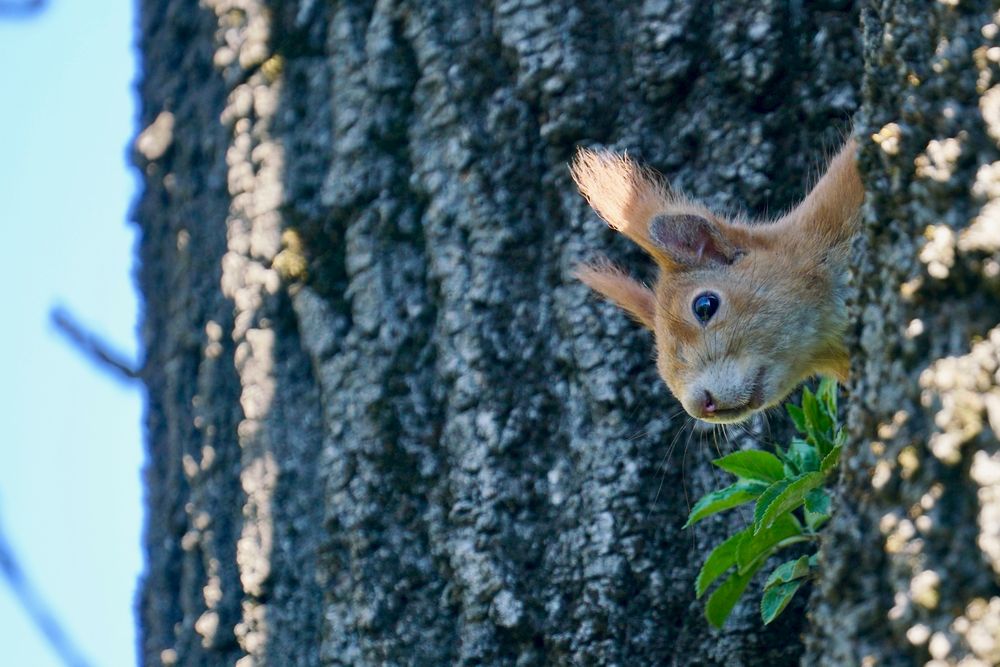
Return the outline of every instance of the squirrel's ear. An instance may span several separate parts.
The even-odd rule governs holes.
[[[664,268],[684,268],[711,263],[731,263],[740,253],[738,246],[728,240],[725,232],[719,224],[709,219],[704,208],[675,196],[658,174],[637,164],[627,156],[605,151],[597,152],[580,148],[571,166],[572,177],[589,203],[602,218],[645,250]]]
[[[648,228],[651,241],[676,264],[686,267],[697,266],[712,263],[731,264],[740,254],[740,249],[728,239],[719,224],[697,214],[684,213],[676,214],[663,213],[655,216],[649,223]]]
[[[829,164],[826,171],[802,202],[776,224],[792,224],[808,229],[817,243],[831,245],[839,243],[852,237],[858,227],[859,211],[864,199],[864,188],[857,169],[856,158],[858,147],[854,139],[850,138]]]
[[[653,172],[638,165],[626,155],[621,155],[608,151],[598,152],[580,148],[570,167],[571,174],[580,191],[594,210],[615,229],[625,235],[656,258],[662,258],[662,253],[650,239],[648,225],[651,219],[671,203],[673,198],[662,179]]]
[[[620,269],[609,263],[578,265],[573,274],[589,287],[622,308],[648,329],[654,330],[655,295],[652,290],[630,277]]]

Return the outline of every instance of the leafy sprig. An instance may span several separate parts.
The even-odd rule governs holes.
[[[696,595],[701,598],[715,582],[725,577],[709,596],[705,607],[707,620],[718,628],[722,626],[753,577],[776,552],[795,544],[818,541],[818,530],[830,517],[830,497],[825,487],[832,470],[836,467],[847,436],[837,419],[837,383],[824,378],[815,394],[807,388],[803,390],[801,405],[787,404],[786,408],[799,434],[786,448],[776,447],[774,453],[755,450],[738,451],[713,461],[714,465],[736,476],[737,480],[729,486],[706,494],[692,507],[685,528],[719,512],[754,501],[753,524],[722,542],[709,553],[696,580]],[[760,609],[763,622],[769,624],[783,611],[801,586],[816,571],[816,553],[787,561],[777,566],[766,579]]]

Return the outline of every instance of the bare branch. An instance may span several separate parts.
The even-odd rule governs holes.
[[[24,610],[62,661],[68,667],[89,667],[88,661],[82,657],[82,653],[74,644],[53,613],[46,605],[41,597],[28,580],[24,571],[15,555],[0,526],[0,572]]]
[[[79,324],[65,308],[57,307],[51,311],[50,316],[55,327],[68,338],[71,343],[84,355],[100,367],[107,370],[120,379],[129,382],[141,379],[141,371],[108,344]]]
[[[47,3],[46,0],[0,0],[0,18],[12,17],[15,18],[21,18],[33,16],[41,12]]]

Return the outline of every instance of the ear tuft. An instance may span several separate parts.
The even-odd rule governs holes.
[[[672,197],[664,181],[656,173],[637,164],[625,154],[620,155],[609,151],[595,151],[580,148],[570,167],[571,174],[580,191],[594,210],[615,229],[623,234],[655,256],[659,253],[649,240],[646,227],[649,220],[671,203]]]
[[[830,162],[826,171],[802,202],[777,223],[805,228],[818,243],[831,248],[853,237],[857,230],[859,222],[859,211],[864,199],[864,188],[856,165],[857,142],[851,137],[839,152]]]
[[[740,250],[727,239],[723,231],[719,225],[701,216],[692,214],[662,214],[654,217],[649,224],[649,235],[654,244],[675,262],[683,266],[696,266],[708,263],[730,264],[739,256]]]
[[[627,156],[605,151],[593,151],[581,148],[571,166],[571,173],[581,192],[602,218],[645,250],[665,270],[683,269],[710,263],[732,263],[740,254],[740,248],[729,239],[733,231],[711,220],[707,208],[672,193],[662,178],[654,172],[637,164]]]
[[[573,275],[586,285],[623,309],[648,329],[654,330],[655,296],[650,288],[628,276],[624,271],[605,260],[599,263],[577,265]]]

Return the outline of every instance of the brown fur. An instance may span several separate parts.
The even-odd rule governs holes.
[[[623,155],[580,150],[571,168],[572,176],[592,207],[613,227],[641,246],[657,263],[661,274],[652,290],[607,262],[578,268],[577,275],[587,285],[625,309],[655,334],[658,372],[691,415],[712,422],[741,421],[757,410],[778,404],[801,380],[818,373],[845,379],[850,363],[842,338],[846,327],[846,262],[864,193],[855,165],[856,144],[849,140],[805,199],[790,212],[768,225],[718,217],[704,206],[675,194],[657,175]],[[705,326],[692,314],[693,299],[709,290],[722,299],[718,310]],[[703,405],[708,391],[719,412],[706,413]]]
[[[591,265],[581,265],[576,268],[574,275],[592,289],[600,293],[624,309],[640,323],[650,329],[654,329],[655,298],[652,291],[645,285],[634,280],[613,264],[605,262]]]

